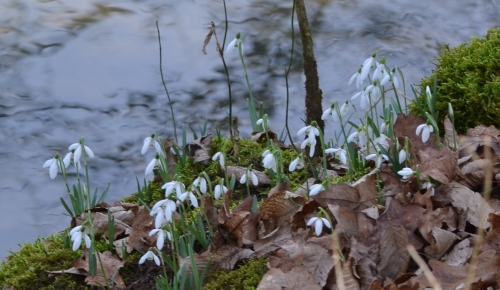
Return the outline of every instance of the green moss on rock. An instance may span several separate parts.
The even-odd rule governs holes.
[[[495,28],[489,30],[484,38],[473,37],[469,43],[462,44],[452,49],[446,46],[435,60],[437,61],[436,68],[429,77],[423,79],[421,83],[421,91],[420,100],[423,101],[426,85],[432,90],[435,76],[437,76],[436,108],[439,113],[438,124],[443,124],[444,116],[448,115],[448,103],[452,104],[455,116],[455,125],[458,132],[465,133],[467,129],[480,124],[493,125],[500,129],[500,28]],[[409,106],[412,113],[418,116],[419,112],[417,104],[414,100]]]
[[[261,259],[250,260],[240,266],[236,269],[231,271],[225,270],[220,270],[207,277],[206,283],[202,289],[209,290],[251,290],[256,289],[267,269],[266,266],[267,258],[259,258]]]
[[[76,286],[78,277],[71,275],[63,275],[49,278],[46,271],[52,271],[68,269],[72,267],[72,262],[81,255],[81,251],[73,252],[70,248],[66,247],[60,235],[52,235],[44,239],[37,238],[34,243],[26,243],[16,252],[12,252],[0,266],[0,285],[12,286],[16,289],[80,289]],[[68,285],[74,285],[74,287],[68,288],[52,288],[61,283]]]

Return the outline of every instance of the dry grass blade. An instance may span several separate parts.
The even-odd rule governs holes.
[[[414,261],[417,263],[424,273],[424,274],[435,290],[442,290],[442,289],[439,283],[434,276],[427,265],[423,260],[418,254],[416,251],[414,246],[408,243],[407,248],[407,249]]]

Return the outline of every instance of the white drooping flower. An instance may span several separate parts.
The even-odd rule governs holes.
[[[72,250],[75,251],[79,249],[82,242],[83,241],[85,241],[85,244],[87,248],[91,248],[91,240],[89,236],[84,232],[85,228],[80,225],[81,226],[77,226],[70,231],[71,240],[73,244]]]
[[[240,184],[246,184],[247,180],[251,180],[252,184],[255,186],[257,186],[259,182],[257,177],[255,173],[250,169],[247,169],[245,173],[245,174],[242,175],[240,179]]]
[[[310,157],[313,157],[315,152],[316,144],[317,143],[316,138],[306,138],[301,144],[301,149],[303,150],[308,146],[310,147],[309,154]]]
[[[374,53],[373,55],[365,60],[362,66],[361,73],[359,77],[362,80],[364,80],[368,75],[371,68],[375,63],[376,65],[376,59],[375,61],[376,54]]]
[[[167,222],[172,222],[172,216],[176,209],[176,203],[173,201],[168,199],[164,199],[157,202],[153,207],[150,213],[151,216],[155,217],[155,228],[160,228],[164,221],[165,220],[167,220]]]
[[[326,189],[324,187],[322,184],[315,184],[313,185],[309,188],[309,196],[313,196],[318,194],[320,192]]]
[[[357,93],[351,97],[351,101],[353,101],[359,97],[360,97],[360,108],[364,110],[370,102],[369,93],[367,90],[368,87],[365,87],[363,90]]]
[[[146,260],[154,260],[157,266],[160,266],[160,262],[159,258],[155,255],[151,249],[147,252],[140,258],[139,263],[139,264],[143,264]]]
[[[159,155],[158,153],[154,156],[156,157],[152,159],[146,168],[145,173],[145,175],[148,175],[153,174],[154,168],[158,166],[158,167],[161,166],[161,163],[159,159]]]
[[[158,141],[156,141],[154,132],[151,136],[145,138],[143,142],[143,145],[141,150],[141,154],[144,155],[150,147],[155,147],[156,151],[157,152],[161,153],[162,151],[161,147]]]
[[[330,108],[329,108],[323,112],[321,119],[324,120],[326,120],[328,116],[332,116],[334,122],[336,123],[340,121],[339,115],[335,107],[335,103],[333,103]],[[346,101],[341,107],[339,110],[340,114],[341,117],[345,117],[347,115],[348,111],[348,105],[347,107],[348,102]]]
[[[307,226],[310,226],[314,224],[315,230],[316,235],[319,236],[321,233],[324,225],[329,228],[331,228],[330,222],[325,218],[319,217],[313,217],[307,222]]]
[[[346,165],[347,163],[347,153],[344,149],[340,148],[329,148],[325,150],[325,153],[329,154],[330,153],[334,153],[336,157],[340,160],[342,164]]]
[[[431,191],[430,196],[434,196],[435,192],[434,188],[431,182],[427,181],[428,182],[423,183],[421,189],[425,189],[427,190],[431,189]]]
[[[427,142],[430,136],[430,133],[434,130],[432,125],[424,123],[426,124],[424,124],[419,125],[416,129],[416,135],[420,135],[421,132],[422,134],[422,142]]]
[[[399,83],[398,79],[396,75],[396,68],[393,68],[390,74],[391,78],[391,81],[395,88],[398,89],[399,85]]]
[[[223,167],[224,167],[225,163],[225,155],[221,152],[217,152],[212,158],[213,161],[217,161],[215,160],[219,159],[220,166]]]
[[[49,175],[51,179],[55,179],[58,173],[58,168],[60,168],[60,164],[59,163],[61,159],[60,158],[58,154],[57,153],[55,157],[44,162],[43,167],[44,168],[49,168]],[[66,164],[65,162],[65,165],[67,168]]]
[[[241,40],[241,34],[238,32],[235,39],[232,40],[228,45],[227,50],[226,48],[226,53],[228,53],[234,49],[235,48],[240,48],[241,45],[241,50],[243,54],[243,44]]]
[[[216,185],[214,189],[214,197],[215,199],[219,199],[221,195],[225,194],[228,190],[225,186],[221,184]]]
[[[364,147],[366,143],[366,135],[364,129],[364,127],[360,126],[359,125],[357,131],[354,132],[348,136],[347,142],[349,143],[356,139],[358,140],[358,144],[360,147]]]
[[[74,157],[74,151],[76,150],[71,150],[73,151],[68,152],[63,159],[64,165],[65,163],[65,168],[66,168],[71,164],[72,160],[75,167],[75,168],[80,169],[80,163],[77,159],[75,162]]]
[[[356,82],[356,86],[358,90],[362,84],[364,80],[365,79],[361,79],[361,66],[356,73],[352,75],[349,81],[348,85],[351,85],[355,80]]]
[[[273,153],[269,150],[267,150],[262,154],[263,160],[263,167],[269,169],[274,170],[272,171],[276,173],[278,172],[277,167],[277,159]]]
[[[402,176],[403,180],[406,180],[414,174],[414,171],[410,168],[406,167],[401,170],[397,172],[398,174]]]
[[[201,176],[200,176],[194,180],[192,185],[197,188],[199,188],[201,193],[205,194],[207,191],[207,182],[205,178]]]
[[[166,236],[169,240],[173,240],[172,239],[171,233],[163,229],[158,229],[158,228],[150,231],[149,236],[151,236],[155,234],[157,234],[157,243],[156,245],[159,250],[163,249],[165,238]]]
[[[88,147],[79,143],[73,143],[67,148],[71,151],[75,150],[74,151],[73,159],[75,163],[80,161],[80,158],[83,151],[85,151],[86,155],[91,158],[95,157],[94,156],[94,154],[92,150]]]
[[[404,148],[400,150],[398,156],[399,154],[398,158],[399,156],[398,160],[399,158],[399,164],[403,163],[403,161],[404,163],[407,157],[406,150]]]
[[[388,155],[383,154],[379,151],[376,152],[378,153],[372,154],[371,154],[367,156],[366,157],[367,160],[374,160],[375,162],[376,168],[380,168],[380,166],[382,162],[384,159],[388,161],[390,159],[386,156]]]
[[[198,208],[198,203],[196,195],[192,192],[194,191],[187,191],[183,193],[178,197],[179,201],[183,201],[187,198],[189,197],[189,199],[194,208]]]
[[[301,157],[299,156],[290,163],[289,167],[289,171],[292,172],[296,169],[302,169],[304,167],[304,163]]]
[[[178,181],[173,181],[166,183],[160,188],[165,189],[165,197],[167,197],[168,198],[175,188],[176,197],[180,199],[180,196],[184,193],[186,189],[183,183],[182,183]]]

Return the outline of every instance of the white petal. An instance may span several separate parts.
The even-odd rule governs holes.
[[[201,179],[200,190],[204,195],[207,191],[207,181],[202,177]]]
[[[198,203],[197,199],[195,195],[191,193],[189,196],[191,203],[194,206],[192,207],[198,208]]]
[[[340,161],[345,165],[347,164],[347,158],[344,150],[340,151],[339,157]]]
[[[242,184],[245,184],[246,182],[247,175],[246,173],[242,175],[239,181],[241,185]]]
[[[162,230],[157,228],[155,229],[154,229],[149,232],[149,236],[151,236],[159,232],[160,231]]]
[[[153,158],[148,165],[145,171],[145,175],[148,175],[153,173],[154,168],[156,164],[157,159],[155,158]]]
[[[430,131],[429,126],[425,126],[422,131],[422,142],[427,142],[430,136]]]
[[[323,223],[326,227],[331,228],[331,225],[329,221],[327,221],[329,220],[325,218],[321,218],[323,222]]]
[[[72,229],[69,234],[71,235],[69,236],[71,236],[77,232],[81,230],[82,226],[80,225],[81,226],[77,226]]]
[[[158,235],[157,240],[157,247],[160,251],[163,248],[164,244],[164,232],[162,229],[161,231]]]
[[[58,167],[57,162],[58,164],[58,160],[54,161],[50,166],[49,171],[49,175],[51,179],[55,179],[57,175],[58,171]]]
[[[81,144],[77,143],[75,143],[71,144],[68,148],[68,150],[73,151],[71,150],[76,150],[79,146]]]
[[[82,235],[83,233],[81,232],[79,232],[74,235],[74,241],[73,245],[72,250],[75,251],[80,247],[82,240]]]
[[[147,151],[150,145],[151,139],[151,137],[148,137],[144,139],[143,145],[141,150],[141,154],[144,155]]]
[[[85,146],[84,147],[85,151],[87,156],[91,158],[94,158],[94,154],[93,152],[89,147]]]
[[[367,156],[366,155],[366,160],[371,160],[375,158],[377,154],[371,154]]]
[[[406,156],[406,152],[403,148],[399,153],[399,162],[400,164],[404,162],[405,162],[407,155]]]
[[[85,234],[84,236],[85,242],[86,247],[89,248],[91,247],[91,240],[89,236]]]
[[[316,217],[311,218],[307,223],[307,226],[309,226],[313,224],[318,218]]]
[[[63,159],[63,163],[64,163],[66,169],[70,164],[71,162],[71,159],[72,153],[70,152],[68,152]]]
[[[332,108],[328,108],[330,109],[325,110],[322,115],[321,119],[323,120],[327,119],[327,118],[332,112]]]
[[[321,184],[315,184],[310,187],[310,191],[309,195],[311,196],[316,195],[321,191],[325,189],[324,188]]]
[[[234,39],[229,43],[227,48],[226,53],[228,53],[235,48],[237,41],[236,37],[235,39]]]
[[[44,168],[50,167],[52,164],[52,163],[56,161],[56,160],[57,159],[53,158],[51,159],[50,159],[44,162],[43,167]]]
[[[162,211],[160,210],[157,214],[155,220],[155,228],[160,228],[163,222],[164,218],[164,211]]]
[[[420,134],[422,130],[426,125],[427,124],[422,124],[418,126],[417,125],[416,131],[416,135],[420,135]]]
[[[310,128],[310,126],[306,126],[306,127],[301,128],[297,133],[298,136],[303,135],[307,132],[306,131]]]
[[[351,85],[352,84],[355,79],[356,81],[358,74],[358,72],[356,72],[356,73],[352,75],[348,83],[348,85]]]
[[[319,236],[321,233],[323,228],[323,224],[322,219],[317,219],[315,223],[315,231],[317,236]]]
[[[354,100],[359,97],[365,92],[361,91],[357,93],[351,97],[351,100]]]
[[[149,251],[141,257],[139,261],[139,264],[143,264],[146,260],[148,257],[150,252]]]
[[[259,182],[259,181],[256,175],[252,172],[251,171],[252,184],[255,186],[257,186]]]
[[[162,265],[161,264],[159,259],[155,254],[151,254],[153,255],[153,258],[155,262],[157,265],[158,266]]]
[[[350,143],[352,142],[354,138],[358,136],[359,132],[358,134],[358,131],[357,131],[353,133],[348,136],[347,142]]]
[[[289,166],[289,171],[292,172],[296,169],[299,159],[300,158],[297,158],[291,162]]]
[[[75,149],[74,156],[74,160],[75,162],[80,160],[81,155],[82,151],[82,147],[80,146],[79,146]]]

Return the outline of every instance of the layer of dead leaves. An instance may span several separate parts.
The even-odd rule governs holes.
[[[403,182],[386,162],[353,184],[335,184],[310,199],[306,199],[306,187],[319,182],[313,179],[293,193],[287,184],[280,184],[273,189],[257,211],[252,211],[252,196],[245,199],[235,209],[230,209],[231,191],[225,194],[222,206],[215,206],[211,197],[204,196],[202,213],[216,231],[212,247],[194,257],[200,272],[208,266],[209,272],[219,269],[233,269],[239,261],[268,256],[268,269],[257,289],[422,289],[435,286],[410,257],[407,246],[411,244],[423,259],[442,289],[462,289],[468,280],[472,289],[499,289],[500,281],[500,201],[495,198],[487,201],[482,193],[496,187],[500,177],[499,155],[500,151],[500,133],[496,128],[482,126],[469,130],[468,135],[459,136],[458,151],[449,150],[453,147],[450,125],[446,126],[445,147],[438,149],[435,134],[424,144],[415,133],[416,127],[425,121],[420,117],[400,115],[393,129],[398,138],[408,138],[410,142],[410,158],[413,170],[419,165],[420,183],[415,176]],[[115,220],[115,247],[120,250],[124,246],[129,253],[136,251],[143,253],[156,244],[155,237],[148,237],[154,226],[154,220],[144,208],[130,204],[116,203],[110,208]],[[308,220],[317,215],[320,206],[331,216],[338,240],[337,246],[333,241],[330,229],[325,228],[321,236],[316,236],[312,228],[305,226]],[[112,277],[115,288],[125,288],[117,268],[125,262],[119,255],[104,252],[102,256],[106,277]],[[210,138],[204,137],[186,148],[197,162],[206,162],[210,156]],[[96,232],[107,235],[107,204],[92,210]],[[91,285],[103,284],[103,276],[90,276],[84,265],[85,255],[66,272],[87,276],[86,281]],[[333,251],[335,245],[339,248],[344,258],[336,268]],[[271,182],[264,174],[254,169],[259,176],[259,186],[266,186]],[[228,168],[237,178],[246,172],[244,163],[242,167]],[[421,190],[419,184],[433,180],[433,187]],[[333,164],[331,168],[341,175],[346,169]],[[179,260],[191,268],[190,257]],[[484,237],[477,236],[478,228],[485,231]],[[74,225],[80,224],[86,217],[74,220]],[[377,178],[382,181],[377,190]],[[336,276],[335,269],[340,269],[341,273]]]

